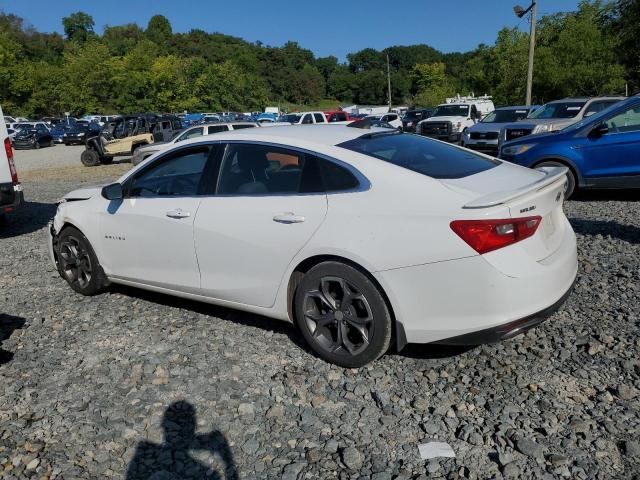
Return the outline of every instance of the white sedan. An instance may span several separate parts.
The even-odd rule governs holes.
[[[400,116],[396,113],[389,113],[385,114],[373,115],[368,115],[366,118],[386,123],[397,129],[402,130],[402,121]]]
[[[65,195],[50,227],[49,249],[57,269],[75,291],[92,296],[113,282],[294,321],[313,350],[325,360],[347,367],[360,367],[384,354],[392,343],[400,350],[407,342],[473,344],[507,339],[542,321],[566,299],[577,273],[576,237],[562,210],[566,169],[530,170],[438,141],[386,129],[363,130],[340,125],[304,126],[250,129],[187,140],[143,162],[114,183],[101,188],[85,188]]]

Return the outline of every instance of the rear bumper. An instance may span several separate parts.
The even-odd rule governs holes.
[[[10,213],[20,206],[24,201],[23,192],[23,188],[21,184],[3,183],[0,186],[0,214]]]
[[[438,344],[453,345],[477,345],[495,343],[517,336],[540,324],[561,308],[573,290],[575,281],[559,300],[550,306],[538,312],[520,319],[501,325],[434,342]]]
[[[544,260],[534,261],[517,244],[506,248],[500,253],[519,267],[504,270],[496,259],[481,255],[441,262],[376,272],[375,276],[389,298],[396,318],[404,332],[407,343],[436,343],[473,344],[497,341],[517,334],[540,323],[564,302],[575,280],[578,268],[576,238],[568,223],[562,243],[556,252]]]

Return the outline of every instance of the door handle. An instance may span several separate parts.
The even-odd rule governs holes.
[[[286,224],[301,223],[305,221],[305,217],[303,216],[296,215],[292,212],[286,212],[286,213],[274,216],[273,221],[280,223]]]
[[[172,218],[178,219],[190,217],[191,213],[190,212],[186,212],[179,208],[174,210],[166,212],[166,216]]]

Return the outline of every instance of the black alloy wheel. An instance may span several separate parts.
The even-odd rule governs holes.
[[[89,242],[83,234],[78,230],[72,227],[67,227],[62,231],[58,240],[57,249],[58,270],[60,274],[75,291],[84,295],[93,295],[101,290],[105,284],[105,278],[101,267]]]
[[[389,346],[391,331],[391,317],[385,301],[378,289],[368,277],[353,267],[339,262],[325,262],[311,269],[302,280],[296,292],[295,304],[296,310],[296,322],[306,340],[316,353],[326,360],[341,366],[353,368],[362,366],[378,358],[385,353]]]

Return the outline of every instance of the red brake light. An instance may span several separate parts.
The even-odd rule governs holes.
[[[480,254],[487,253],[513,244],[532,236],[536,231],[540,224],[542,219],[540,216],[493,220],[462,220],[452,221],[450,224],[451,229],[470,246]]]
[[[17,184],[18,182],[18,178],[17,173],[13,159],[13,152],[10,139],[7,137],[4,141],[4,145],[6,153],[10,171],[12,180],[12,183]]]

